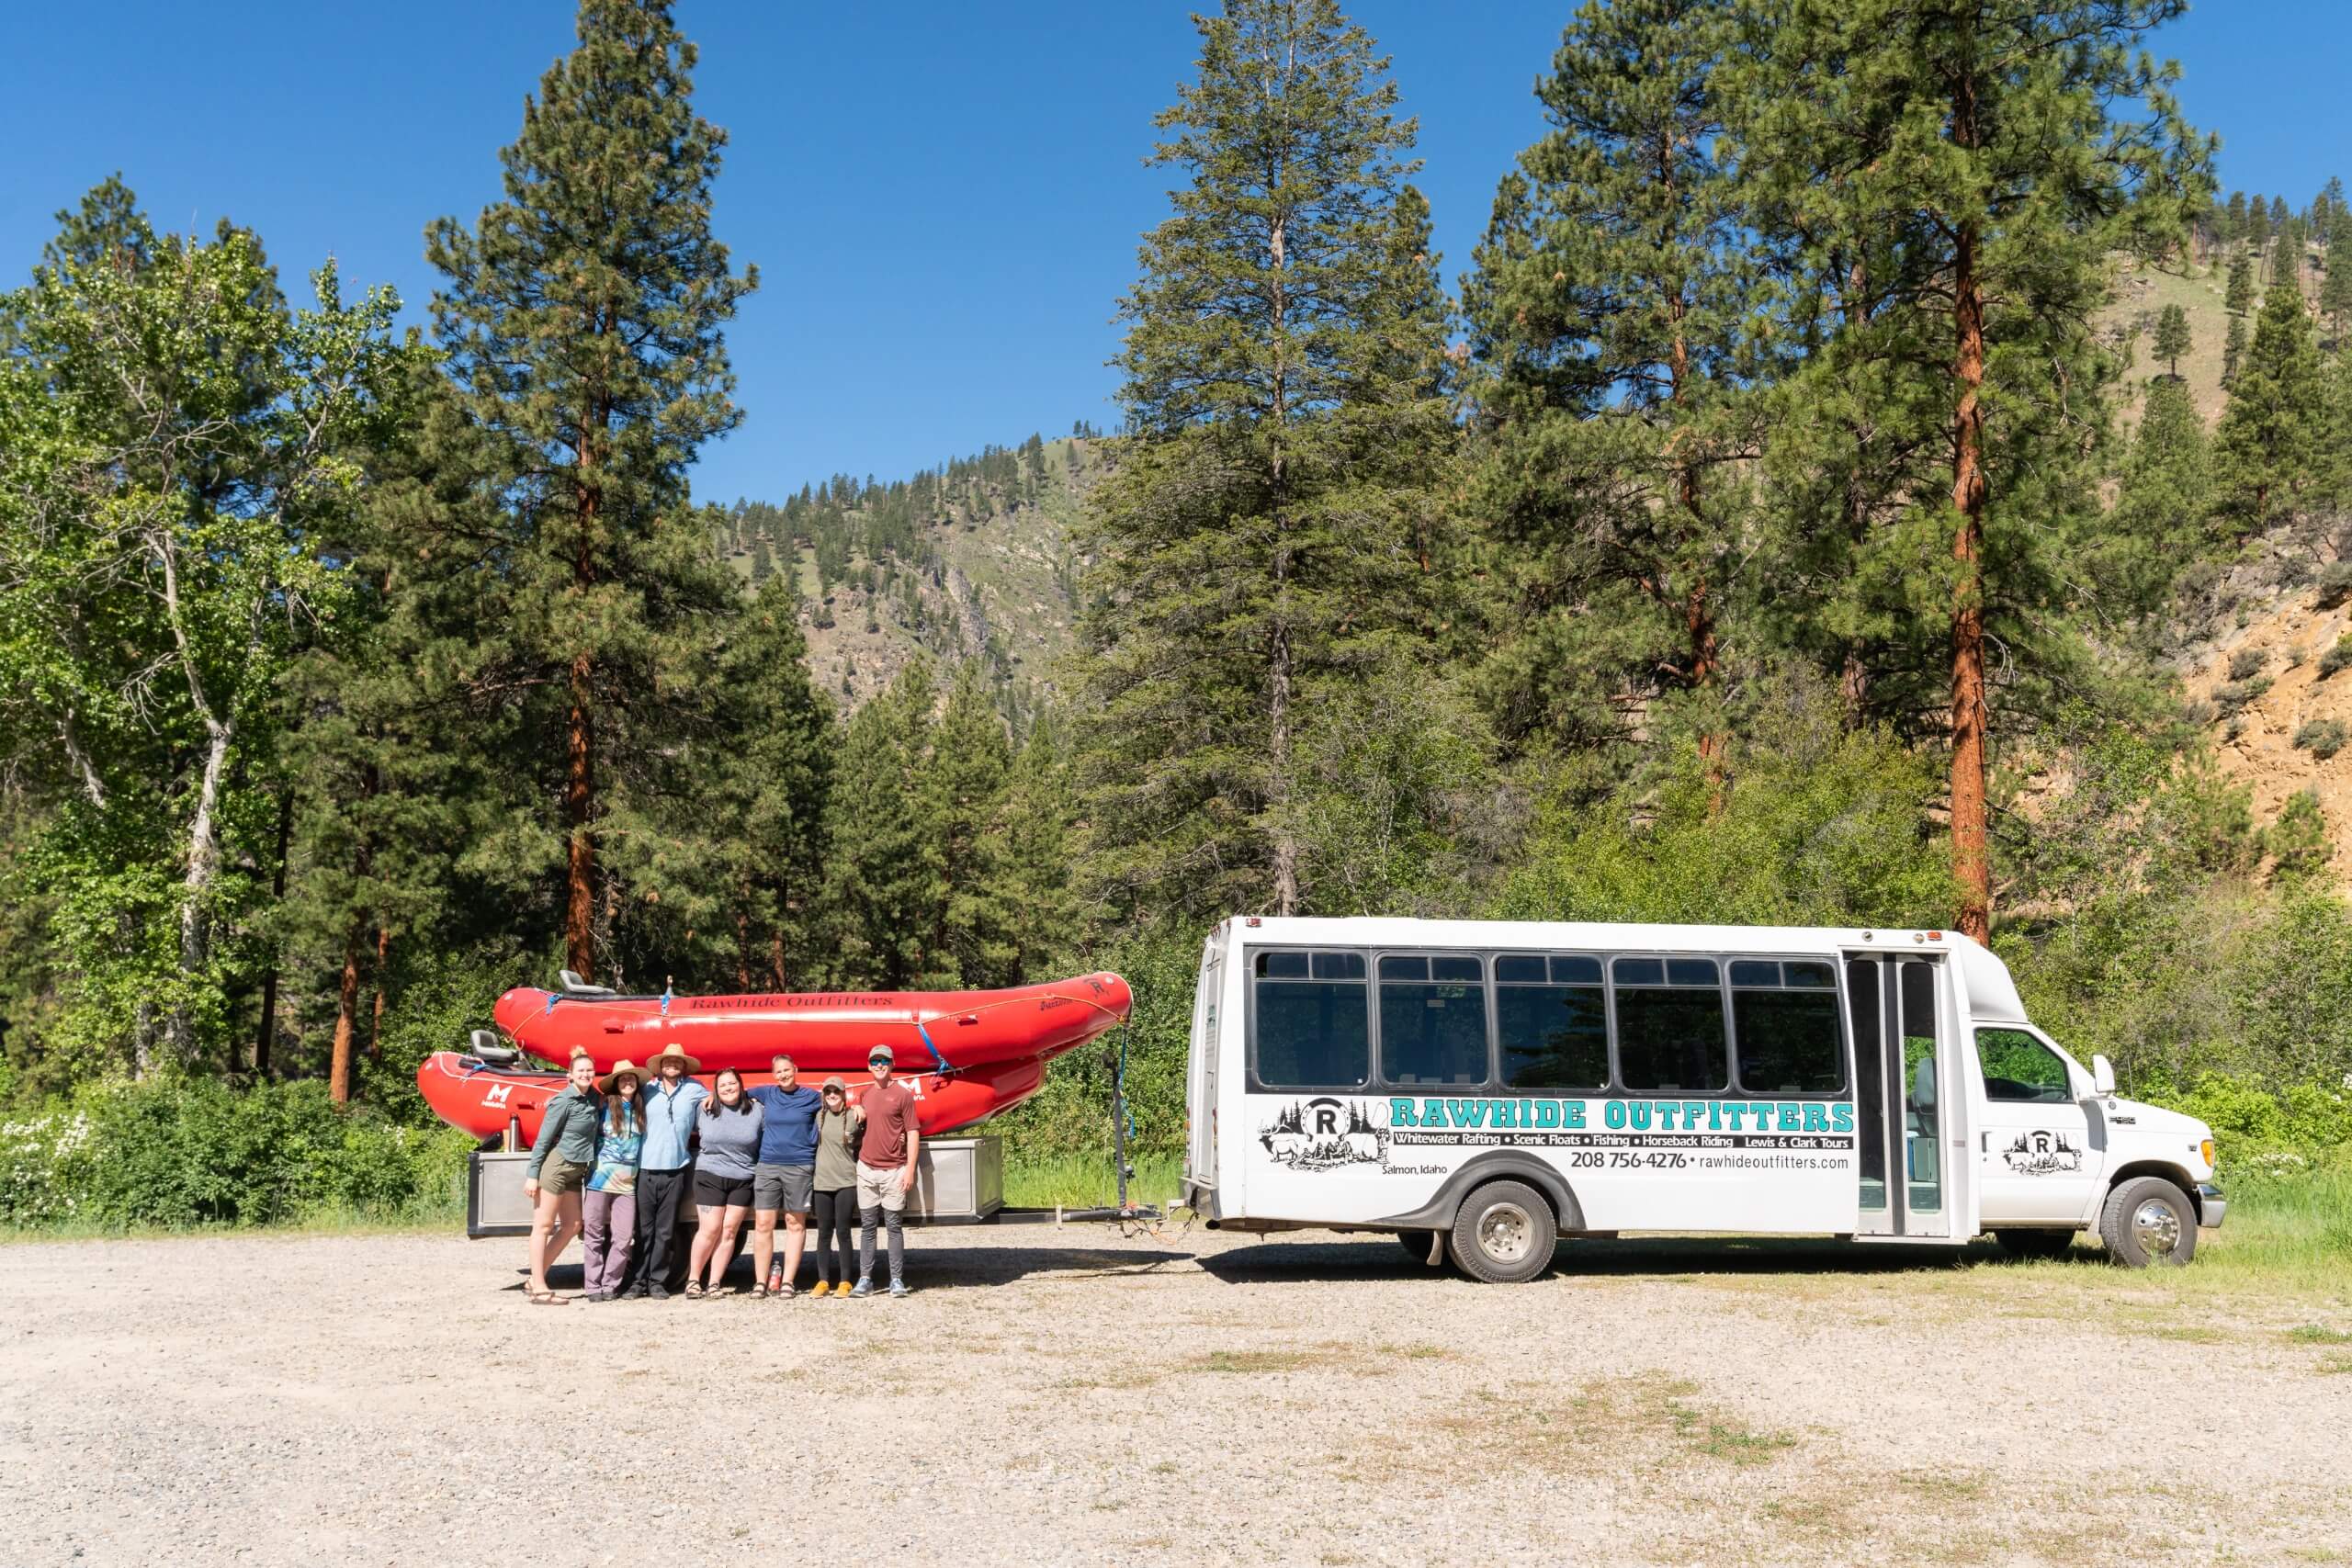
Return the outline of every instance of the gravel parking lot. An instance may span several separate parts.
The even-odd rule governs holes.
[[[1484,1288],[1414,1266],[1387,1237],[1118,1236],[1100,1226],[913,1232],[909,1300],[525,1304],[518,1288],[522,1244],[423,1235],[280,1235],[10,1245],[0,1248],[0,1463],[16,1506],[0,1559],[20,1563],[621,1563],[720,1562],[2326,1562],[2352,1556],[2352,1377],[2306,1325],[2332,1304],[2182,1301],[2166,1284],[2097,1264],[1964,1267],[1804,1245],[1587,1244],[1537,1284]]]

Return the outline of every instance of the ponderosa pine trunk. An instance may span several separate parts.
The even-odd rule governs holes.
[[[278,952],[274,945],[263,979],[258,1020],[254,1048],[254,1071],[256,1078],[266,1078],[270,1073],[277,1003],[280,976]],[[276,844],[277,856],[272,883],[272,909],[284,908],[293,811],[294,791],[289,784],[281,790]]]
[[[591,829],[594,796],[593,684],[594,671],[593,655],[584,650],[575,653],[569,667],[565,815],[569,836],[565,935],[568,965],[587,981],[594,981],[594,860]],[[593,541],[600,497],[587,477],[593,472],[594,454],[583,446],[579,456],[582,476],[576,488],[580,534],[574,561],[574,584],[583,598],[594,581]]]
[[[349,1104],[352,1095],[356,1023],[363,926],[356,921],[345,937],[338,995],[338,1011],[331,1045],[329,1097],[337,1105]]]
[[[1957,520],[1952,556],[1958,565],[1951,619],[1951,752],[1950,791],[1953,874],[1960,896],[1956,929],[1980,942],[1989,942],[1991,905],[1988,807],[1985,773],[1988,716],[1984,644],[1983,529],[1988,490],[1984,462],[1984,301],[1977,268],[1978,226],[1972,220],[1958,224],[1953,248],[1952,283],[1956,340],[1952,503]],[[1963,73],[1954,94],[1952,136],[1963,150],[1977,145],[1973,83]]]
[[[1284,446],[1287,410],[1285,238],[1284,220],[1277,216],[1271,227],[1274,367],[1272,387],[1270,491],[1273,539],[1272,566],[1274,594],[1269,645],[1269,814],[1272,822],[1272,867],[1275,916],[1295,915],[1299,904],[1298,848],[1290,817],[1292,748],[1290,710],[1294,672],[1289,630],[1289,582],[1291,568]],[[1280,170],[1269,188],[1280,186]]]

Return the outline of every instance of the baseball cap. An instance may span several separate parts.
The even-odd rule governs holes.
[[[879,1061],[895,1065],[895,1053],[889,1045],[883,1043],[877,1043],[870,1049],[866,1059],[869,1064]]]

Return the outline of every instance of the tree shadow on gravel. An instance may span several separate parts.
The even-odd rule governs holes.
[[[1983,1239],[1964,1247],[1865,1246],[1815,1238],[1666,1238],[1625,1240],[1563,1239],[1550,1274],[1573,1278],[1667,1278],[1738,1275],[1831,1277],[1934,1273],[2009,1261],[1996,1244]],[[1227,1284],[1423,1278],[1442,1281],[1464,1278],[1449,1266],[1433,1267],[1408,1255],[1396,1238],[1385,1236],[1340,1242],[1276,1240],[1226,1248],[1199,1258],[1202,1269]]]

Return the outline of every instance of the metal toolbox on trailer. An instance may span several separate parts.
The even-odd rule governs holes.
[[[910,1221],[937,1224],[973,1224],[991,1220],[1003,1206],[1001,1140],[991,1136],[925,1139],[919,1156],[917,1181],[904,1213]],[[522,1192],[530,1154],[527,1150],[507,1151],[480,1149],[469,1156],[467,1197],[467,1234],[469,1238],[528,1235],[531,1228],[532,1202]],[[696,1222],[691,1182],[682,1183],[678,1224],[691,1228]]]

